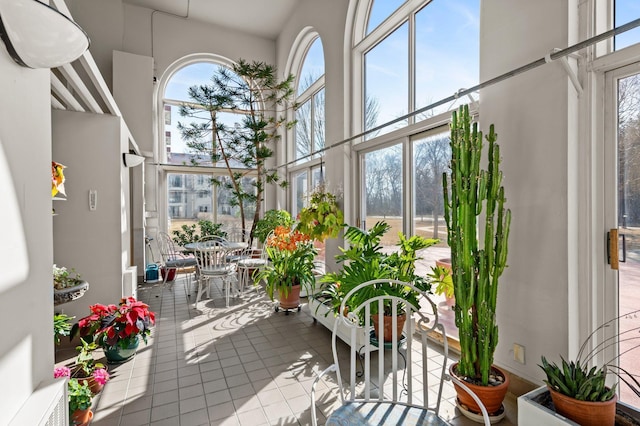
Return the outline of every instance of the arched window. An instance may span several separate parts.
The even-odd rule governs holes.
[[[296,79],[297,83],[297,95],[296,102],[299,106],[296,112],[295,138],[296,142],[295,159],[310,160],[310,154],[324,147],[325,139],[325,113],[324,106],[325,102],[324,87],[324,59],[322,41],[316,35],[306,52],[299,74]]]
[[[296,122],[293,133],[293,142],[289,151],[289,160],[299,160],[290,168],[289,179],[291,186],[291,212],[295,215],[305,205],[308,194],[324,181],[322,170],[322,161],[323,153],[317,153],[325,147],[325,66],[323,45],[318,33],[309,27],[301,32],[293,46],[288,69],[296,76],[296,105],[295,118]]]
[[[353,148],[357,153],[357,200],[355,216],[360,218],[360,226],[367,228],[384,219],[392,228],[387,235],[407,234],[440,239],[440,244],[429,251],[447,257],[446,228],[443,217],[442,174],[446,169],[450,155],[448,129],[451,111],[464,103],[473,103],[472,108],[477,107],[478,94],[426,109],[430,105],[453,95],[461,89],[476,86],[479,82],[479,24],[480,0],[360,0],[353,6],[352,75],[351,90],[354,94],[352,119],[355,134],[375,129],[354,141]],[[421,267],[428,269],[428,264],[419,261]],[[420,110],[415,116],[402,117]]]
[[[212,129],[213,114],[201,105],[206,104],[207,87],[212,87],[212,79],[221,77],[221,72],[226,72],[233,79],[241,79],[231,69],[232,61],[213,55],[196,55],[180,60],[169,67],[159,84],[159,155],[161,175],[160,179],[167,193],[160,205],[166,204],[166,209],[160,209],[160,217],[163,222],[165,213],[169,231],[180,229],[184,225],[190,226],[204,220],[222,224],[226,228],[240,228],[239,205],[233,193],[233,187],[229,172],[221,155],[221,149],[225,147],[225,141],[219,139],[215,132],[205,130],[196,135],[195,129]],[[242,119],[244,115],[225,110],[215,111],[216,126],[235,127]],[[245,229],[250,229],[256,202],[248,198],[243,206],[246,220]],[[255,180],[250,171],[243,174],[240,185],[249,193]],[[247,165],[237,161],[230,164],[233,169],[247,169]]]
[[[480,0],[425,0],[389,1],[374,0],[360,3],[361,11],[356,13],[356,19],[364,19],[364,23],[355,23],[354,54],[354,87],[361,91],[359,124],[364,132],[394,120],[396,122],[382,129],[368,133],[367,139],[410,125],[435,115],[446,112],[471,99],[463,99],[429,109],[417,116],[398,120],[403,116],[453,95],[461,89],[476,86],[479,81],[479,14]]]

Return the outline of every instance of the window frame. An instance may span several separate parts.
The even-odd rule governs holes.
[[[223,66],[231,69],[235,62],[223,56],[214,54],[200,53],[186,56],[175,61],[165,70],[154,93],[155,101],[154,119],[156,123],[155,128],[154,160],[158,171],[155,188],[156,194],[156,214],[159,221],[158,227],[159,231],[167,232],[169,223],[168,177],[170,173],[186,175],[190,174],[203,175],[209,178],[228,177],[227,169],[221,167],[168,164],[167,160],[165,126],[165,104],[174,105],[179,105],[185,101],[168,98],[164,96],[169,83],[176,73],[188,66],[200,63],[210,63],[217,66]],[[217,194],[218,190],[216,185],[212,185],[212,213],[217,224]],[[256,176],[257,174],[250,171],[247,176]],[[246,173],[248,169],[238,169],[238,170]],[[151,205],[146,211],[152,211]]]

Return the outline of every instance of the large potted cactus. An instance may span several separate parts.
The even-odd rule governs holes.
[[[449,174],[445,173],[443,181],[444,193],[444,214],[448,231],[448,241],[451,251],[451,263],[455,301],[455,322],[459,332],[461,354],[459,362],[451,366],[451,373],[468,383],[481,398],[489,413],[500,416],[502,403],[508,386],[508,376],[492,364],[498,338],[498,330],[495,314],[499,279],[506,265],[508,240],[511,212],[505,208],[505,199],[500,168],[500,151],[493,124],[485,137],[488,147],[488,158],[482,167],[483,134],[471,117],[466,104],[452,115],[450,147],[452,154]],[[479,409],[473,400],[468,401],[466,392],[458,392],[459,405],[473,412]],[[485,400],[482,395],[486,391],[499,394]]]

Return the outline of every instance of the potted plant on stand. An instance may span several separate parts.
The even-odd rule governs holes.
[[[487,168],[483,170],[480,166],[484,135],[472,121],[467,105],[460,107],[458,114],[454,111],[452,118],[450,143],[452,155],[450,166],[452,173],[443,175],[444,203],[444,212],[448,233],[448,243],[451,249],[451,262],[455,301],[455,323],[458,328],[461,351],[460,360],[449,369],[451,373],[468,384],[483,402],[489,413],[496,417],[503,416],[502,402],[508,387],[508,376],[492,364],[498,338],[498,330],[495,313],[498,290],[498,281],[506,266],[507,250],[511,212],[504,207],[505,199],[500,162],[500,148],[495,142],[497,137],[492,124],[486,139],[488,146]],[[459,407],[464,414],[480,412],[479,408],[466,392],[457,389]]]
[[[90,286],[87,281],[81,279],[81,276],[73,268],[69,271],[66,267],[57,267],[54,263],[53,268],[54,305],[57,305],[69,302],[83,296]]]
[[[78,321],[72,328],[72,336],[78,334],[82,337],[93,335],[94,341],[104,349],[105,356],[109,363],[119,363],[127,361],[135,355],[141,337],[145,344],[151,332],[150,327],[155,324],[155,313],[149,310],[148,305],[131,297],[121,299],[119,305],[108,305],[97,304],[90,306],[91,314]]]
[[[407,238],[400,232],[399,237],[400,252],[384,253],[380,242],[383,236],[391,227],[385,222],[377,222],[370,230],[366,231],[356,227],[348,227],[344,237],[349,244],[349,249],[341,249],[342,254],[336,257],[337,261],[344,264],[343,268],[339,271],[325,275],[321,281],[327,284],[320,297],[326,297],[331,304],[331,308],[335,315],[339,313],[340,305],[347,293],[360,284],[368,281],[382,279],[396,280],[411,283],[421,291],[429,291],[431,286],[429,281],[415,273],[415,263],[418,258],[418,251],[438,243],[437,239],[428,239],[418,236]],[[368,289],[381,295],[394,295],[406,300],[418,307],[418,293],[409,287],[396,285],[390,282],[381,281]],[[355,293],[350,298],[346,307],[349,311],[353,311],[365,300],[371,297],[371,293]],[[322,305],[318,304],[315,308],[315,318],[319,317],[318,312]],[[360,320],[363,325],[365,320],[361,315]],[[398,320],[399,329],[403,326]],[[372,312],[377,318],[378,312]],[[379,322],[375,319],[374,326]],[[391,332],[384,335],[391,336]],[[326,310],[325,315],[330,311]]]
[[[315,287],[315,278],[313,270],[316,251],[309,237],[289,227],[277,226],[273,234],[267,239],[265,249],[270,261],[260,270],[255,275],[255,284],[264,279],[266,284],[265,288],[270,298],[274,301],[274,295],[277,291],[279,298],[279,303],[275,308],[277,313],[281,307],[288,314],[290,309],[300,309],[300,289],[305,286],[308,292]]]

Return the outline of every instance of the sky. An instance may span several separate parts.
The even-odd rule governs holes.
[[[479,0],[434,0],[416,14],[416,109],[452,95],[457,91],[479,84]],[[379,112],[377,125],[405,114],[409,111],[407,88],[408,84],[408,47],[409,25],[404,23],[365,56],[365,75],[366,95],[378,101]],[[173,99],[188,100],[186,93],[189,86],[207,81],[218,66],[214,64],[199,63],[190,65],[178,71],[167,86],[165,97]],[[306,74],[318,77],[324,73],[324,65],[322,43],[318,37],[309,49],[300,76],[300,81],[304,82]],[[367,29],[369,33],[397,8],[403,4],[405,0],[376,0],[373,5]],[[618,26],[640,17],[640,0],[616,0],[615,24]],[[172,107],[171,124],[166,128],[172,132],[172,151],[184,153],[184,145],[176,128],[178,121],[189,121],[179,116],[177,107]],[[616,50],[620,49],[640,41],[640,27],[616,37]],[[434,114],[457,108],[457,103],[440,106]]]

